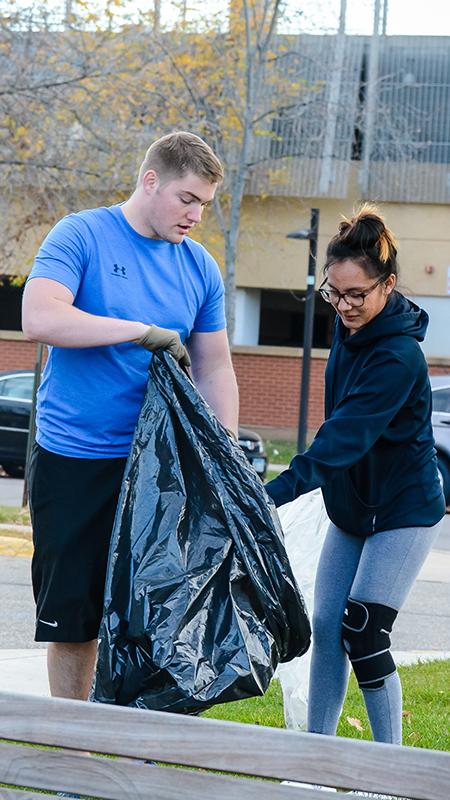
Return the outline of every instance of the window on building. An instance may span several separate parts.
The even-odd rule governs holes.
[[[323,111],[319,114],[317,110],[311,108],[306,104],[286,111],[282,109],[278,112],[278,116],[272,119],[272,137],[270,141],[270,157],[276,159],[287,157],[298,157],[321,158],[324,136]]]
[[[279,290],[261,290],[261,306],[259,340],[259,345],[269,345],[299,347],[303,347],[303,336],[306,292]],[[320,295],[316,291],[313,337],[313,348],[329,348],[331,343],[333,325],[335,317],[335,313],[330,305],[324,302]]]
[[[0,330],[21,331],[21,304],[24,285],[16,285],[12,276],[0,276]]]

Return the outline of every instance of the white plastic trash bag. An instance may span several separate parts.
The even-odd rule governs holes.
[[[294,575],[301,589],[310,618],[312,620],[315,579],[318,561],[329,522],[323,501],[321,489],[318,489],[299,497],[295,500],[277,509],[284,533],[286,549]],[[287,727],[299,730],[305,730],[307,721],[307,706],[311,647],[306,654],[287,663],[278,665],[276,676],[280,680],[283,694],[285,722]]]

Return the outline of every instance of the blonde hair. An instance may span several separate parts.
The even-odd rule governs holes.
[[[149,148],[140,167],[137,181],[138,185],[142,182],[143,176],[150,169],[154,170],[163,182],[177,178],[183,177],[186,173],[191,172],[212,184],[219,183],[223,180],[224,174],[222,164],[208,144],[195,134],[184,131],[177,131],[163,136],[154,142]]]

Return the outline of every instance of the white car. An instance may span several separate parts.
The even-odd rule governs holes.
[[[433,430],[437,453],[440,477],[447,505],[450,505],[450,375],[430,376],[432,391],[433,409],[432,418]]]

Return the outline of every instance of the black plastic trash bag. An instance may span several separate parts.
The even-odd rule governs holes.
[[[127,466],[112,537],[93,699],[102,702],[192,714],[212,705],[265,693],[278,662],[303,654],[310,644],[310,624],[284,549],[282,531],[264,487],[238,445],[234,443],[172,357],[160,351],[151,361],[148,387]]]

